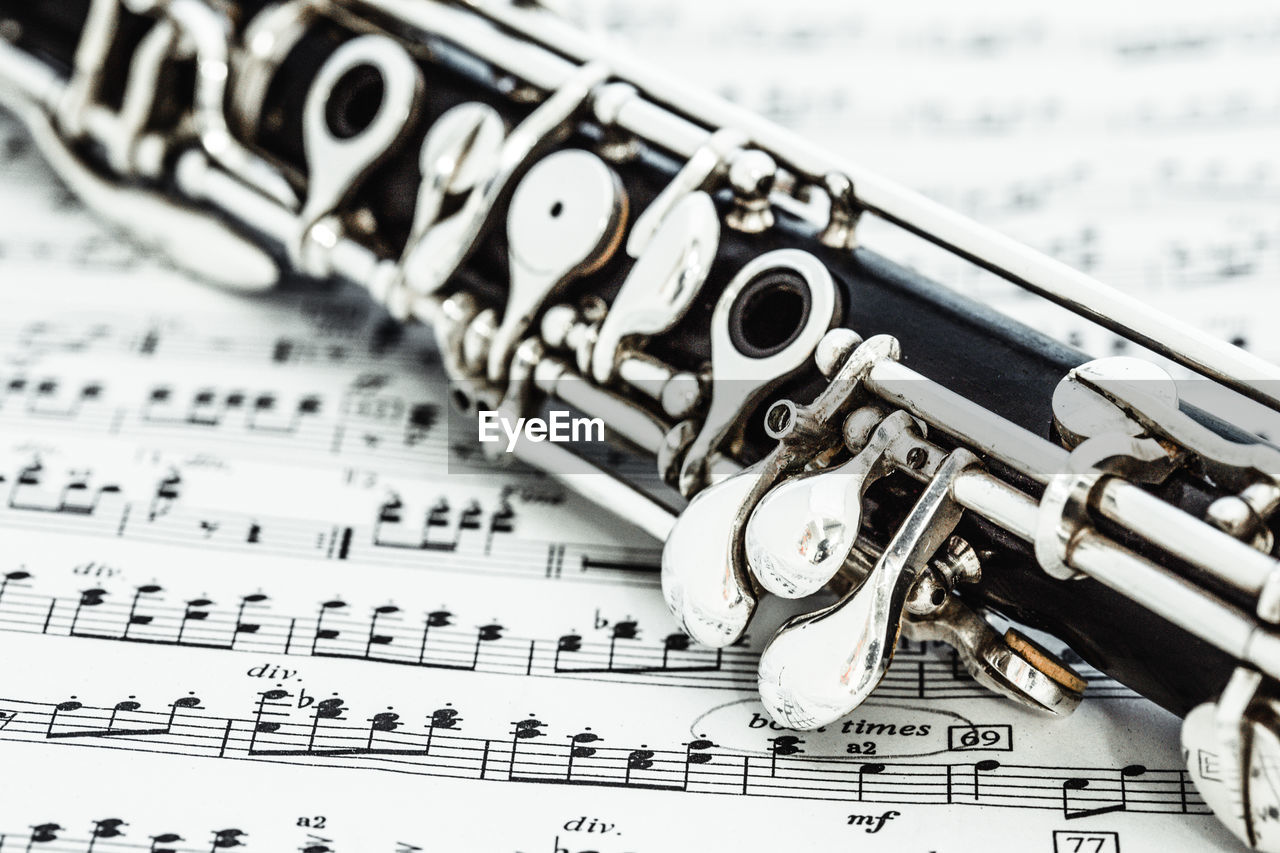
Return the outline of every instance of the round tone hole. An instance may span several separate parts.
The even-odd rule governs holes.
[[[372,124],[380,109],[384,98],[385,86],[381,72],[371,64],[360,64],[346,71],[335,83],[325,107],[325,118],[328,129],[337,139],[350,139],[360,134]]]
[[[808,284],[800,274],[791,269],[778,268],[764,271],[749,281],[738,296],[730,310],[729,329],[731,341],[742,354],[752,358],[764,358],[782,351],[799,336],[808,319],[812,301]]]

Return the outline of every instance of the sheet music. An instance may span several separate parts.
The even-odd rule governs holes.
[[[52,179],[14,124],[0,123],[0,276],[5,296],[0,345],[0,851],[484,851],[637,853],[683,849],[1050,850],[1054,853],[1237,848],[1198,797],[1178,746],[1178,721],[1086,666],[1090,697],[1070,720],[1045,721],[977,688],[946,648],[904,644],[880,692],[847,720],[809,734],[775,729],[754,697],[755,653],[786,612],[770,607],[744,643],[719,652],[690,644],[667,615],[657,586],[657,545],[530,471],[485,462],[465,426],[451,421],[437,358],[424,330],[402,330],[345,289],[242,298],[199,285],[104,231]],[[1045,9],[988,0],[982,4],[830,9],[827,4],[596,3],[575,13],[694,83],[710,86],[1208,328],[1278,358],[1257,303],[1275,299],[1280,98],[1275,63],[1280,17],[1263,3],[1216,9]],[[869,227],[866,242],[1051,329],[1055,320],[1008,290]],[[1200,755],[1190,771],[1216,785],[1214,756]],[[1095,330],[1073,328],[1083,346],[1111,347]]]

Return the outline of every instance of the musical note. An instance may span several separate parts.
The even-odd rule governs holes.
[[[403,725],[398,714],[393,712],[389,706],[387,711],[378,713],[369,719],[370,724],[368,740],[366,746],[366,751],[373,752],[375,736],[378,732],[394,732]]]
[[[130,639],[130,631],[136,626],[147,626],[153,621],[154,617],[138,613],[139,604],[144,596],[154,595],[162,591],[161,586],[154,584],[146,584],[136,588],[135,594],[132,600],[121,639],[126,640]]]
[[[439,409],[436,405],[428,403],[418,403],[411,407],[406,423],[403,441],[407,447],[412,447],[422,443],[435,427],[439,418]]]
[[[253,593],[248,595],[242,596],[234,622],[233,634],[230,647],[234,648],[238,634],[255,634],[261,629],[261,624],[256,622],[246,622],[244,617],[248,606],[261,604],[269,598],[263,593]]]
[[[77,632],[77,626],[84,608],[96,608],[103,604],[104,597],[108,594],[106,590],[99,588],[94,588],[81,592],[68,632],[69,636],[85,636]],[[97,636],[91,634],[87,636]]]
[[[151,501],[148,513],[148,519],[153,522],[170,511],[179,497],[182,480],[181,474],[175,469],[171,469],[169,473],[159,482]]]
[[[772,745],[770,752],[770,772],[773,777],[777,775],[778,758],[800,754],[803,752],[803,745],[805,741],[797,736],[791,735],[785,735],[769,739]]]
[[[213,837],[212,849],[217,850],[228,849],[246,846],[243,840],[247,833],[235,828],[231,829],[214,830]]]
[[[569,737],[570,744],[565,772],[566,781],[574,781],[574,759],[585,759],[596,755],[598,749],[592,745],[602,740],[602,738],[588,729]]]
[[[624,777],[624,784],[631,785],[634,773],[651,769],[654,765],[655,752],[648,749],[646,744],[642,744],[641,748],[632,750],[627,757],[626,773]]]
[[[92,853],[99,839],[110,839],[119,837],[124,834],[121,827],[127,824],[120,818],[109,818],[102,820],[95,821],[90,840],[86,853]]]
[[[999,761],[992,759],[986,759],[976,762],[973,766],[973,775],[972,779],[973,787],[973,798],[975,802],[982,800],[981,785],[981,774],[993,772],[1000,769],[1001,765]]]
[[[485,546],[485,554],[491,553],[494,537],[500,533],[510,534],[515,532],[515,525],[516,513],[509,501],[503,500],[498,510],[491,514]]]
[[[461,547],[466,531],[480,531],[486,514],[479,501],[471,500],[456,514],[456,522],[450,519],[454,511],[447,498],[441,498],[423,513],[423,520],[415,526],[406,521],[404,504],[399,494],[391,492],[379,508],[372,538],[375,547],[453,553]],[[514,532],[515,511],[508,502],[502,501],[499,507],[489,514],[489,522],[483,549],[483,554],[490,554],[496,534]],[[433,534],[436,530],[451,528],[453,535],[441,538]]]
[[[10,508],[24,508],[33,507],[40,510],[40,505],[24,504],[19,501],[18,494],[23,487],[34,487],[40,485],[43,466],[38,457],[30,463],[19,470],[14,480],[14,485],[10,493],[8,504]]]
[[[1086,817],[1118,811],[1123,809],[1123,804],[1120,803],[1082,809],[1078,808],[1073,811],[1071,804],[1071,793],[1087,791],[1091,783],[1090,779],[1077,777],[1065,780],[1062,784],[1062,806],[1064,817],[1068,819]]]
[[[44,736],[45,740],[91,737],[130,737],[166,734],[170,731],[170,726],[139,726],[116,728],[119,714],[138,711],[142,705],[132,699],[118,702],[111,707],[105,725],[97,725],[102,718],[91,712],[87,713],[82,721],[71,715],[85,709],[84,705],[74,698],[54,705]],[[63,726],[72,727],[56,731],[59,714],[63,715]],[[70,716],[71,722],[66,722]]]
[[[282,727],[282,723],[276,720],[266,720],[265,717],[287,717],[287,712],[281,709],[288,707],[281,704],[281,700],[290,698],[292,694],[285,690],[277,688],[260,692],[253,723],[252,734],[248,750],[249,755],[255,755],[265,752],[270,753],[270,750],[260,750],[257,746],[259,734],[273,734],[280,731]]]
[[[428,722],[428,730],[425,751],[429,754],[436,730],[450,732],[459,730],[462,719],[456,710],[447,706],[432,712]]]
[[[867,798],[866,793],[866,780],[868,776],[877,776],[885,772],[887,765],[876,763],[865,763],[859,765],[857,771],[857,799],[864,802]]]
[[[10,583],[19,583],[30,578],[31,574],[24,570],[13,570],[0,575],[0,602],[2,602],[5,591]]]
[[[322,721],[329,720],[343,720],[348,718],[341,716],[346,709],[345,704],[341,698],[334,696],[334,697],[322,700],[316,703],[311,730],[307,747],[307,754],[315,754],[315,743]]]
[[[1064,780],[1061,786],[1063,818],[1070,820],[1128,810],[1128,780],[1143,777],[1147,771],[1144,766],[1135,764],[1121,768],[1116,777],[1117,785],[1108,779],[1092,777],[1074,777]]]
[[[316,619],[316,625],[314,633],[311,652],[313,656],[324,656],[328,654],[319,650],[320,641],[336,640],[341,634],[339,629],[323,627],[326,615],[337,612],[347,607],[346,602],[334,599],[321,603]]]
[[[204,623],[210,616],[209,608],[215,603],[211,600],[203,598],[197,598],[186,601],[175,641],[175,645],[183,645],[186,632],[189,624],[193,622]],[[196,646],[207,648],[223,648],[219,645],[208,643],[195,643]]]
[[[538,738],[546,737],[547,733],[543,729],[547,724],[530,715],[527,719],[512,722],[513,728],[511,734],[511,757],[507,777],[511,782],[520,779],[535,779],[544,772],[536,761],[532,769],[527,769],[523,775],[518,774],[517,770],[521,744],[531,742]]]
[[[378,620],[383,617],[398,613],[400,608],[395,605],[388,604],[376,607],[370,620],[369,634],[366,642],[365,653],[366,659],[370,658],[372,650],[375,645],[382,646],[390,645],[395,639],[392,634],[378,633],[377,628]]]
[[[696,766],[708,764],[713,760],[713,754],[709,751],[716,745],[711,741],[701,737],[685,744],[684,771],[682,783],[682,788],[687,791],[690,787],[691,771]]]

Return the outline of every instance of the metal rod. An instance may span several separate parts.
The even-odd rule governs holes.
[[[560,399],[590,416],[600,418],[608,429],[616,433],[644,451],[656,456],[670,426],[624,399],[584,378],[562,360],[552,356],[544,356],[534,368],[534,383],[542,392]]]
[[[7,42],[0,40],[0,96],[4,96],[8,106],[18,110],[22,104],[39,107],[51,113],[65,88],[65,82],[46,64],[30,56]]]
[[[1033,541],[1038,517],[1038,503],[1003,481],[984,471],[968,471],[957,477],[952,490],[956,501],[966,508],[979,514],[1027,542]]]
[[[883,359],[874,366],[866,380],[867,388],[883,399],[925,420],[933,427],[985,454],[996,457],[1000,462],[1041,484],[1047,483],[1049,478],[1065,469],[1069,455],[1068,451],[1018,426],[934,381],[895,361]]]
[[[609,509],[617,516],[652,536],[661,543],[665,541],[675,521],[676,513],[640,490],[583,458],[564,446],[545,442],[522,441],[517,443],[514,454],[517,458],[546,472],[576,493],[598,505]]]
[[[1254,596],[1259,595],[1268,578],[1280,568],[1280,564],[1268,555],[1237,539],[1202,522],[1180,509],[1137,487],[1118,479],[1110,479],[1102,488],[1095,508],[1104,517],[1130,530],[1146,540],[1219,579]],[[1211,530],[1217,535],[1205,535]]]

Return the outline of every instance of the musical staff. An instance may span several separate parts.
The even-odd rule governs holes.
[[[79,823],[44,820],[34,822],[24,831],[0,831],[0,852],[7,853],[11,850],[26,853],[217,853],[224,850],[251,851],[272,849],[270,843],[262,844],[254,840],[261,834],[257,828],[246,830],[233,825],[220,828],[182,828],[182,832],[172,831],[178,822],[170,821],[167,825],[158,821],[152,826],[119,817],[107,817]],[[345,848],[329,837],[308,833],[297,838],[303,845],[295,848],[303,853],[338,853]],[[410,853],[423,850],[401,841],[384,847],[365,845],[362,850],[384,849],[389,853]]]
[[[1005,764],[992,761],[947,763],[908,761],[868,762],[787,750],[748,755],[701,739],[666,748],[617,744],[608,735],[586,729],[561,736],[551,734],[548,723],[534,716],[514,721],[506,735],[474,736],[466,733],[455,708],[383,712],[367,717],[338,696],[301,705],[297,693],[278,688],[261,692],[251,716],[218,716],[186,696],[164,710],[145,710],[128,703],[133,729],[116,729],[117,706],[93,706],[77,700],[55,703],[3,698],[12,723],[0,732],[0,740],[70,744],[199,757],[359,768],[434,777],[557,785],[652,788],[689,793],[938,806],[958,805],[1055,810],[1066,820],[1112,811],[1145,814],[1208,814],[1207,805],[1184,786],[1186,770]],[[1119,784],[1126,792],[1116,804],[1107,799]]]
[[[120,818],[105,818],[91,822],[87,835],[80,834],[84,830],[69,829],[56,822],[46,822],[33,825],[29,832],[0,832],[0,851],[19,850],[29,853],[104,853],[138,851],[149,853],[215,853],[219,850],[234,848],[248,851],[252,849],[246,832],[235,828],[209,830],[200,835],[183,836],[175,832],[162,832],[150,836],[131,828],[131,823]],[[337,853],[335,848],[319,847],[308,853]]]
[[[67,377],[25,372],[0,374],[0,423],[11,429],[28,425],[75,435],[123,434],[136,441],[182,447],[229,450],[242,457],[293,460],[331,458],[387,470],[410,464],[427,473],[444,469],[448,448],[441,405],[430,397],[416,399],[367,373],[356,386],[325,391],[305,390],[288,392],[246,385],[199,383],[181,387],[167,381],[117,389],[128,381]],[[432,381],[416,383],[434,390],[438,401],[445,386],[437,371],[425,376]]]
[[[522,537],[518,529],[520,512],[501,491],[483,505],[477,499],[451,502],[442,496],[412,517],[395,494],[368,502],[370,523],[347,524],[184,505],[184,475],[175,469],[161,476],[149,494],[110,482],[91,485],[89,475],[80,471],[54,479],[37,459],[7,477],[0,475],[0,491],[8,484],[8,498],[0,507],[0,528],[125,539],[150,543],[208,548],[259,555],[460,572],[554,579],[646,587],[657,586],[658,548],[565,542]]]
[[[320,602],[309,612],[282,612],[264,592],[229,597],[222,606],[206,598],[183,599],[152,583],[113,593],[99,587],[86,588],[76,597],[38,594],[31,589],[29,572],[15,571],[0,576],[0,631],[240,653],[331,658],[380,664],[510,675],[751,692],[756,688],[758,652],[746,643],[720,650],[697,646],[683,633],[658,631],[653,639],[635,621],[625,620],[595,630],[594,638],[567,631],[555,637],[530,638],[512,634],[502,624],[481,622],[447,610],[387,604],[357,610],[339,597]],[[994,699],[999,697],[972,681],[953,651],[941,645],[904,642],[876,697],[887,699]],[[1089,699],[1135,699],[1133,692],[1084,664],[1077,667],[1089,682]]]
[[[328,316],[305,332],[270,333],[264,329],[229,329],[210,332],[208,326],[174,318],[156,322],[141,321],[135,315],[108,308],[88,312],[60,311],[39,319],[16,322],[0,320],[0,350],[10,354],[11,359],[28,365],[59,356],[123,357],[151,363],[201,362],[212,356],[235,363],[242,362],[253,366],[286,365],[294,368],[315,366],[368,369],[375,367],[388,374],[414,371],[437,362],[435,347],[426,331],[417,332],[376,313],[368,301],[357,296],[339,301],[329,313],[333,318],[352,313],[356,316],[336,326]],[[307,305],[297,294],[269,296],[257,309],[288,327],[295,326]]]

